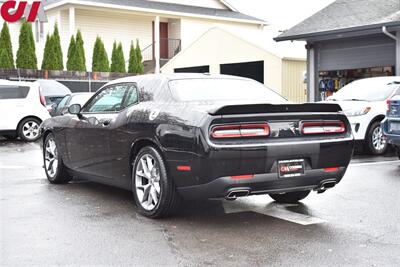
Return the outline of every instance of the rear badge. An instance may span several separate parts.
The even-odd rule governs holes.
[[[279,177],[281,178],[285,178],[296,177],[304,175],[304,168],[305,170],[304,163],[304,159],[296,159],[294,160],[286,160],[278,161],[278,169]]]

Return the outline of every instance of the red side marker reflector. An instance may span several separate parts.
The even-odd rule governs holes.
[[[182,166],[177,166],[177,170],[180,171],[191,171],[191,166],[181,165]]]
[[[231,176],[232,179],[250,179],[254,177],[254,175],[240,175],[236,176]]]
[[[339,168],[337,167],[333,167],[331,168],[324,168],[324,172],[334,172],[339,170]]]

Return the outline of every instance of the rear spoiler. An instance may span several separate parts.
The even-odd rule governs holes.
[[[341,107],[337,104],[323,103],[307,103],[303,104],[265,104],[243,105],[232,105],[224,106],[219,108],[208,110],[209,115],[229,115],[242,114],[265,113],[290,113],[309,112],[313,112],[317,113],[321,112],[334,113],[342,111]]]

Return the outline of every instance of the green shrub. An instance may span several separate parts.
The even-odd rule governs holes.
[[[11,39],[9,31],[8,24],[4,21],[3,26],[0,35],[0,53],[2,53],[2,49],[6,51],[7,57],[5,56],[1,57],[5,60],[4,62],[0,61],[0,65],[4,68],[12,69],[15,67],[14,62]]]
[[[19,49],[18,47],[16,62],[17,68],[30,69],[37,69],[37,60],[35,52],[35,44],[33,36],[32,27],[30,23],[24,21],[21,26],[19,37]]]
[[[92,65],[92,71],[97,72],[109,72],[110,70],[109,62],[107,53],[104,47],[104,45],[99,35],[96,39],[94,46],[93,52]]]

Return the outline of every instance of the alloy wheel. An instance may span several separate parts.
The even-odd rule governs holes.
[[[39,134],[39,125],[37,122],[33,121],[27,121],[22,127],[22,132],[25,138],[32,140],[37,138]]]
[[[54,178],[57,172],[58,164],[58,153],[55,141],[53,138],[49,138],[45,146],[45,170],[49,177]]]
[[[160,199],[161,192],[160,181],[160,171],[159,166],[157,162],[153,156],[149,154],[145,154],[140,157],[135,172],[135,181],[136,193],[141,206],[146,210],[149,211],[153,210],[157,205]]]
[[[375,150],[379,151],[383,150],[386,146],[386,141],[383,135],[383,131],[382,131],[381,127],[376,127],[373,132],[372,137],[372,143]]]

